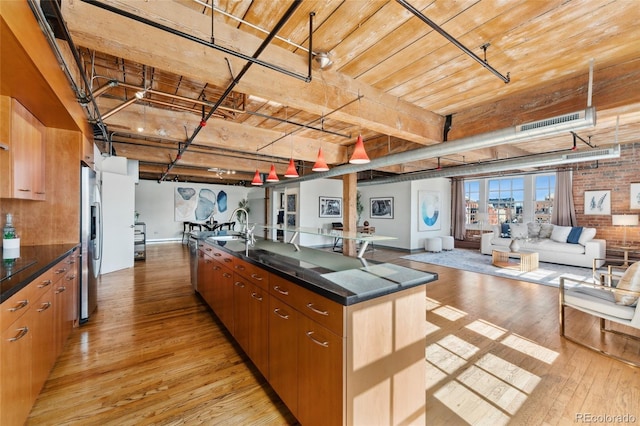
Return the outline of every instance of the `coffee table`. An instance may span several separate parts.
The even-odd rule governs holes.
[[[492,252],[492,264],[497,267],[518,270],[522,272],[529,272],[535,270],[539,267],[539,257],[537,252],[522,250],[517,252],[513,252],[505,250],[494,250]],[[515,258],[515,261],[510,260],[511,257]]]

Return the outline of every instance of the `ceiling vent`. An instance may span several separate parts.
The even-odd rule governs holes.
[[[615,145],[617,146],[605,149],[596,149],[587,151],[564,154],[563,157],[564,160],[573,160],[590,159],[592,160],[610,158],[615,158],[620,156],[620,145]]]
[[[587,108],[586,110],[575,112],[541,120],[516,126],[516,133],[524,133],[533,134],[546,132],[552,129],[556,131],[561,131],[564,127],[568,130],[577,125],[584,125],[595,126],[595,110],[592,108]]]

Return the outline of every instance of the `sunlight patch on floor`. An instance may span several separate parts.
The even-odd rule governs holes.
[[[478,395],[459,383],[452,381],[445,385],[434,394],[435,397],[469,424],[483,426],[491,426],[506,425],[509,423],[510,417],[485,400],[482,396]]]
[[[489,322],[480,319],[473,322],[465,326],[467,328],[471,330],[492,340],[496,340],[505,334],[508,331]]]
[[[551,365],[559,355],[559,353],[544,347],[532,341],[515,334],[511,334],[501,341],[501,343],[513,349]]]
[[[435,309],[431,311],[431,312],[451,321],[455,321],[466,316],[468,314],[460,310],[447,305]]]

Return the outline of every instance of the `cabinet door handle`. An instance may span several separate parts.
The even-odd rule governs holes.
[[[13,307],[8,309],[10,313],[11,312],[15,312],[25,307],[29,304],[29,301],[25,299],[26,300],[19,301],[17,305]]]
[[[43,288],[48,286],[53,283],[52,282],[50,279],[46,279],[48,280],[44,280],[39,286],[38,284],[38,288]]]
[[[39,195],[43,195],[46,193],[44,192],[35,192],[35,194]]]
[[[223,256],[219,253],[215,252],[214,255],[214,256],[219,257]]]
[[[68,281],[72,281],[76,278],[75,274],[73,275],[72,275],[66,278]]]
[[[224,258],[223,260],[228,263],[232,262],[232,259],[228,258]]]
[[[57,294],[59,294],[65,291],[66,291],[66,287],[64,286],[62,286],[58,288],[55,292]]]
[[[55,274],[59,274],[66,273],[67,269],[66,268],[62,268],[57,270],[56,269]]]
[[[31,192],[31,190],[29,189],[20,189],[22,188],[18,189],[18,191],[23,192]]]
[[[315,343],[323,347],[329,347],[329,342],[325,341],[320,341],[313,337],[314,332],[312,331],[308,331],[304,334]]]
[[[285,313],[280,313],[282,312],[279,308],[275,308],[273,312],[278,316],[283,319],[287,320],[289,319],[289,315]]]
[[[275,291],[276,291],[284,295],[289,295],[289,292],[286,290],[282,289],[278,286],[277,285],[273,287]]]
[[[263,297],[260,295],[254,292],[251,295],[251,297],[261,302],[263,301]]]
[[[232,276],[232,275],[226,272],[225,271],[222,275],[226,278],[231,278]]]
[[[14,337],[7,339],[10,342],[15,342],[19,340],[25,336],[29,331],[29,328],[25,326],[18,329],[19,330],[18,334]]]
[[[215,265],[211,268],[214,270],[216,270],[216,271],[221,269],[221,267],[217,265]]]
[[[243,288],[246,286],[241,282],[236,281],[234,284],[234,285],[238,287]]]
[[[311,310],[316,313],[324,316],[328,316],[330,312],[321,310],[315,308],[313,303],[309,303],[305,306]]]
[[[237,265],[234,267],[238,270],[244,271],[246,268],[242,265]]]
[[[52,304],[50,303],[52,302],[44,302],[43,304],[42,302],[41,308],[37,309],[37,312],[43,312],[50,308]]]
[[[251,275],[252,278],[256,280],[260,281],[264,280],[262,279],[264,278],[259,275],[255,273]]]

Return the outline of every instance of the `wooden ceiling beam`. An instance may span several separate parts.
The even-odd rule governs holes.
[[[340,74],[330,71],[316,71],[310,84],[257,65],[249,70],[236,87],[237,91],[252,94],[319,115],[338,109],[362,95],[362,100],[332,114],[332,118],[418,143],[427,145],[442,141],[443,117]],[[229,69],[235,74],[241,69],[245,61],[222,53],[216,50],[85,3],[65,0],[62,5],[64,17],[76,44],[199,80],[203,80],[220,87],[226,87],[232,80]],[[155,2],[135,2],[135,13],[206,40],[210,39],[211,19],[203,14],[171,2],[164,3],[160,9]],[[215,42],[250,56],[262,39],[225,24],[222,20],[215,20]],[[260,59],[306,75],[306,56],[272,45],[263,52]],[[134,7],[123,2],[110,1],[118,8]]]
[[[321,146],[326,160],[330,164],[340,164],[347,161],[347,148],[334,144],[323,144],[317,140],[296,135],[293,144],[290,137],[283,138],[267,147],[267,145],[283,136],[283,132],[254,127],[217,118],[210,118],[193,143],[212,147],[225,148],[268,156],[273,156],[288,159],[293,155],[294,159],[309,161],[315,161],[318,150]],[[110,116],[105,122],[110,131],[138,134],[137,127],[144,127],[142,135],[152,138],[165,138],[175,141],[186,141],[200,121],[200,117],[194,114],[182,111],[172,111],[133,104]],[[100,97],[97,102],[101,110],[110,110],[123,102],[119,100]]]

